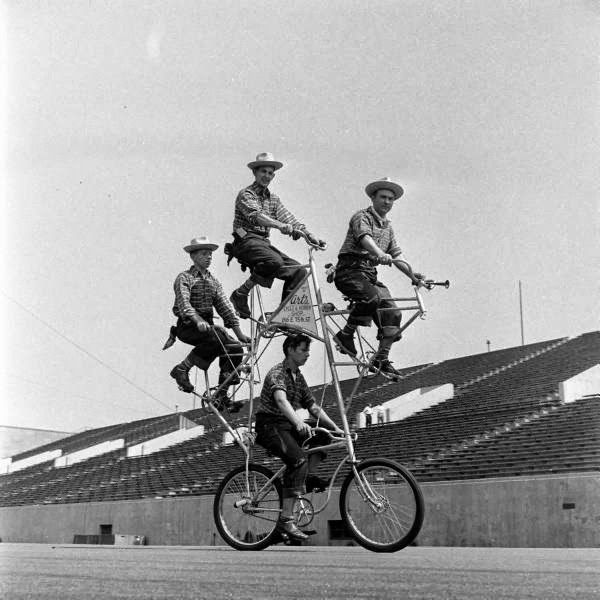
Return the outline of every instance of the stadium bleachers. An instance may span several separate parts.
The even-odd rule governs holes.
[[[600,362],[600,332],[592,332],[570,339],[564,338],[403,369],[401,382],[391,382],[381,377],[370,377],[364,380],[350,407],[350,416],[356,415],[369,403],[380,404],[415,389],[449,383],[454,384],[454,397],[402,420],[359,430],[357,452],[360,457],[385,456],[408,465],[420,481],[433,481],[600,470],[599,433],[600,397],[582,398],[573,403],[562,404],[557,390],[560,383]],[[52,461],[0,476],[0,506],[137,499],[213,493],[224,474],[244,461],[242,451],[235,445],[222,446],[223,427],[203,408],[184,413],[187,418],[206,427],[206,434],[142,457],[125,458],[126,449],[116,450],[64,468],[54,468]],[[173,414],[84,432],[15,456],[15,460],[56,448],[71,452],[108,440],[124,438],[126,447],[178,429],[180,415]],[[336,419],[337,410],[331,386],[318,386],[313,389],[316,399],[323,397],[327,412]],[[253,460],[278,469],[280,462],[255,445]],[[331,474],[342,451],[334,450],[320,469],[324,477]],[[234,427],[247,424],[248,417],[242,413],[229,421]],[[346,397],[354,387],[354,379],[341,382]]]

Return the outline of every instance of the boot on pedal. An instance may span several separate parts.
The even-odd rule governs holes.
[[[345,354],[355,357],[357,355],[357,351],[355,345],[353,336],[349,334],[346,334],[342,331],[340,331],[334,335],[333,340],[337,345],[340,351]]]
[[[248,319],[251,315],[251,311],[248,302],[248,295],[242,293],[238,290],[236,290],[231,294],[230,299],[234,308],[240,318],[244,319]]]
[[[278,531],[284,540],[288,539],[298,541],[303,541],[307,540],[309,536],[300,530],[296,525],[294,521],[293,517],[281,517],[277,522],[276,526]]]
[[[370,372],[379,373],[394,380],[399,380],[401,377],[401,372],[393,367],[392,362],[388,359],[373,359],[373,360],[369,368]]]

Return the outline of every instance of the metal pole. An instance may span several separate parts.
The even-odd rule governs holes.
[[[520,315],[521,337],[521,345],[524,345],[524,332],[523,313],[522,292],[522,284],[520,279],[519,282],[519,297]]]
[[[490,348],[491,342],[488,338],[488,340],[486,340],[487,347],[487,351],[490,352]]]

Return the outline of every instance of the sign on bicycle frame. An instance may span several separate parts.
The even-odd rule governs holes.
[[[312,296],[308,279],[306,279],[300,286],[288,299],[278,312],[272,322],[286,325],[295,325],[318,335],[318,333],[314,311]]]

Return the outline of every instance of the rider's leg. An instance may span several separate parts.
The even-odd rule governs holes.
[[[170,374],[175,380],[182,391],[189,392],[193,391],[194,387],[189,379],[189,371],[195,366],[203,370],[207,370],[214,357],[208,359],[202,349],[208,333],[200,333],[193,322],[186,322],[180,319],[177,324],[176,333],[177,337],[185,343],[196,346],[183,361],[178,364],[171,370]]]
[[[401,373],[394,368],[389,360],[389,354],[392,344],[401,338],[400,323],[401,325],[402,314],[396,303],[390,299],[391,296],[389,290],[381,282],[377,282],[380,298],[380,309],[396,309],[394,310],[378,310],[374,317],[374,321],[378,328],[378,332],[379,346],[373,358],[373,364],[383,372],[389,375],[396,376]]]
[[[315,473],[322,461],[326,458],[326,454],[323,452],[317,452],[308,456],[308,471],[306,479],[306,492],[318,492],[325,491],[329,485],[330,481],[323,479],[317,475]]]
[[[240,410],[244,403],[240,401],[238,402],[232,402],[228,395],[228,390],[229,386],[239,384],[240,380],[238,368],[243,359],[244,354],[241,344],[230,336],[223,329],[216,329],[216,337],[220,345],[218,350],[220,370],[218,383],[220,388],[215,397],[215,402],[221,407],[228,406],[231,412],[236,412]],[[228,385],[221,386],[226,380]]]
[[[262,247],[261,252],[255,254],[252,260],[257,260],[252,267],[252,273],[250,280],[266,287],[271,287],[274,278],[284,281],[281,299],[283,303],[290,294],[297,288],[304,278],[306,274],[306,270],[301,267],[300,263],[290,257],[275,247],[269,244],[267,247]],[[242,288],[238,288],[237,292],[243,292]]]
[[[279,255],[271,245],[268,239],[254,234],[248,234],[243,238],[237,238],[234,244],[235,257],[250,268],[252,274],[246,281],[231,294],[230,299],[237,313],[243,318],[251,317],[248,299],[249,293],[256,284],[270,289],[274,280],[274,273],[283,263]]]
[[[305,482],[308,469],[308,462],[304,452],[299,444],[292,424],[284,417],[271,416],[264,413],[257,413],[256,424],[257,442],[283,461],[286,467],[283,477],[282,511],[278,524],[278,529],[285,534],[300,540],[304,540],[308,537],[296,527],[294,516],[294,505],[297,498],[305,493]]]
[[[282,304],[286,300],[293,291],[300,285],[306,274],[306,270],[300,266],[298,262],[290,258],[282,253],[283,265],[280,267],[275,276],[284,281],[281,299]]]
[[[345,327],[333,337],[343,352],[351,355],[356,355],[356,349],[354,343],[354,334],[358,326],[370,326],[380,302],[379,294],[376,285],[376,274],[374,269],[336,269],[335,284],[338,290],[355,302],[351,310]]]

